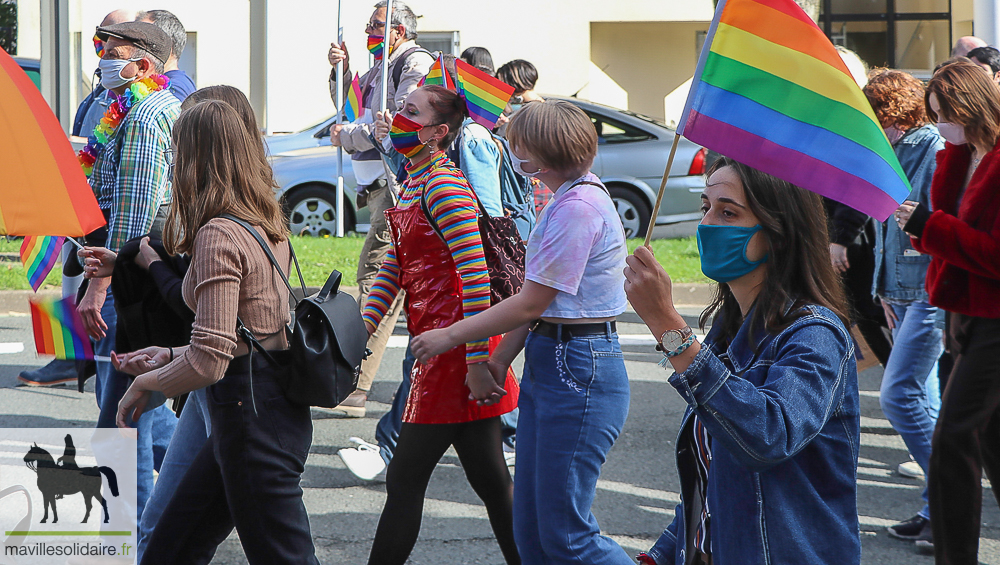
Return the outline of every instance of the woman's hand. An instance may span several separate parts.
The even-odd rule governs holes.
[[[162,261],[159,255],[149,244],[149,237],[147,236],[140,241],[139,252],[135,260],[138,265],[145,270],[148,271],[151,264],[157,261]]]
[[[476,363],[468,366],[466,385],[470,390],[470,400],[476,400],[478,405],[482,406],[486,406],[498,403],[502,397],[508,393],[497,383],[487,363]]]
[[[884,312],[888,328],[893,331],[898,325],[898,319],[891,305],[882,300],[880,302]]]
[[[669,276],[647,247],[641,245],[626,260],[627,265],[624,271],[626,280],[624,286],[629,301],[637,313],[657,339],[667,330],[682,328],[687,325],[675,308],[672,298],[672,283]]]
[[[410,343],[411,351],[420,362],[424,364],[428,363],[432,358],[448,351],[456,346],[452,341],[448,334],[447,328],[441,328],[428,331],[412,338]]]
[[[894,214],[895,219],[899,228],[903,231],[906,224],[912,216],[913,212],[919,204],[918,202],[907,200],[898,208]]]
[[[117,426],[121,428],[129,428],[128,419],[135,423],[143,413],[151,397],[151,391],[145,387],[145,378],[139,376],[129,387],[125,393],[119,404],[116,420]]]
[[[839,273],[845,273],[850,267],[847,255],[847,248],[841,244],[831,243],[830,248],[831,262],[834,269]]]
[[[113,365],[115,369],[121,372],[137,376],[162,367],[168,364],[171,356],[170,349],[161,347],[152,346],[136,351],[119,355],[114,352],[111,355]]]
[[[376,113],[373,132],[375,139],[381,143],[389,133],[391,129],[392,114],[387,111],[381,111]]]
[[[111,276],[116,260],[117,254],[103,247],[86,247],[78,251],[78,257],[83,261],[85,278],[103,278]]]

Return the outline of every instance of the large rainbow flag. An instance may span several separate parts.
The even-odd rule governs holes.
[[[456,59],[457,79],[459,83],[459,91],[465,98],[471,118],[488,129],[494,128],[500,116],[514,92],[514,88],[467,63],[460,59]]]
[[[7,53],[0,50],[0,130],[0,211],[0,235],[44,236],[48,235],[83,236],[105,224],[105,220],[66,135],[58,121],[36,87],[18,65]]]
[[[830,41],[793,0],[720,0],[696,71],[677,133],[696,143],[799,186],[838,201],[884,221],[912,191],[889,142],[866,99]]]
[[[31,300],[30,305],[36,349],[38,354],[54,355],[59,359],[94,359],[93,350],[72,296],[61,300],[43,298]]]
[[[37,291],[57,261],[65,239],[64,237],[44,236],[26,236],[23,241],[20,250],[20,257],[27,274],[28,280],[34,291]]]

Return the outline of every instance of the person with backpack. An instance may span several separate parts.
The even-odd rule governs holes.
[[[375,57],[373,67],[359,78],[365,112],[352,123],[333,125],[330,130],[331,145],[341,147],[350,154],[356,180],[358,208],[369,206],[371,222],[360,257],[357,273],[357,282],[360,290],[359,303],[363,305],[374,283],[376,275],[388,252],[390,243],[389,232],[383,213],[394,205],[399,186],[391,179],[386,178],[381,153],[375,148],[370,136],[375,112],[381,109],[383,65],[388,65],[387,109],[394,112],[401,108],[407,96],[417,88],[419,82],[427,73],[434,60],[430,53],[416,44],[417,29],[415,13],[403,2],[393,1],[391,22],[386,22],[387,3],[383,0],[377,3],[366,28],[369,49]],[[404,297],[402,293],[392,306],[368,344],[372,353],[363,364],[356,391],[332,411],[350,417],[364,417],[366,400],[399,313]],[[343,75],[339,83],[345,90],[349,89],[353,78],[347,46],[332,44],[328,54],[330,64],[334,67],[330,77],[331,97],[335,99],[337,85],[336,66],[343,61]],[[383,39],[388,33],[388,49],[383,48]]]
[[[395,150],[408,158],[408,179],[397,206],[386,212],[392,231],[392,246],[365,306],[365,322],[372,333],[397,294],[405,288],[407,325],[411,335],[418,335],[440,325],[475,318],[490,306],[491,288],[479,224],[477,198],[461,171],[452,165],[443,150],[451,144],[468,112],[464,100],[455,92],[437,85],[420,87],[407,98],[405,107],[392,118],[392,132],[386,115],[376,125],[376,138],[382,140],[388,135]],[[498,340],[483,338],[457,346],[453,352],[428,363],[415,364],[396,450],[386,472],[387,499],[378,524],[368,564],[403,565],[418,538],[426,489],[436,465],[449,447],[454,446],[471,486],[485,504],[494,533],[507,564],[520,564],[512,528],[512,482],[503,456],[500,417],[517,405],[518,384],[511,371],[506,372],[501,386],[497,384],[486,363]],[[491,398],[494,394],[504,396],[487,407],[472,400]]]
[[[181,287],[184,301],[195,313],[190,346],[147,349],[123,355],[111,354],[117,369],[137,376],[117,407],[117,423],[120,428],[141,417],[154,390],[170,397],[205,388],[212,433],[195,457],[156,524],[143,555],[142,564],[209,563],[220,543],[236,528],[249,563],[318,564],[300,482],[312,440],[311,412],[307,405],[289,401],[284,394],[292,360],[288,350],[289,294],[282,274],[272,267],[271,253],[287,273],[291,258],[287,223],[275,195],[259,136],[251,135],[239,113],[224,101],[207,99],[182,112],[173,131],[174,159],[173,200],[163,235],[166,250],[172,254],[189,253],[192,260]],[[269,354],[251,354],[250,346],[237,338],[238,321]],[[252,224],[269,249],[266,254],[250,232],[224,214]]]

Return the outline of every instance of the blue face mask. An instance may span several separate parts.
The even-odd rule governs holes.
[[[697,229],[697,239],[701,262],[702,272],[709,278],[721,283],[728,283],[749,273],[762,263],[766,262],[767,256],[756,262],[750,261],[746,254],[747,247],[754,234],[763,229],[760,225],[748,227],[713,225],[699,225]]]

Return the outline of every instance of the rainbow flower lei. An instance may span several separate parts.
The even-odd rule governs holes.
[[[88,143],[78,154],[78,158],[84,173],[89,178],[92,174],[94,165],[98,156],[107,142],[113,135],[131,109],[153,93],[168,88],[170,83],[169,78],[163,75],[154,75],[132,83],[122,96],[115,96],[115,100],[108,108],[100,122],[88,138]]]

